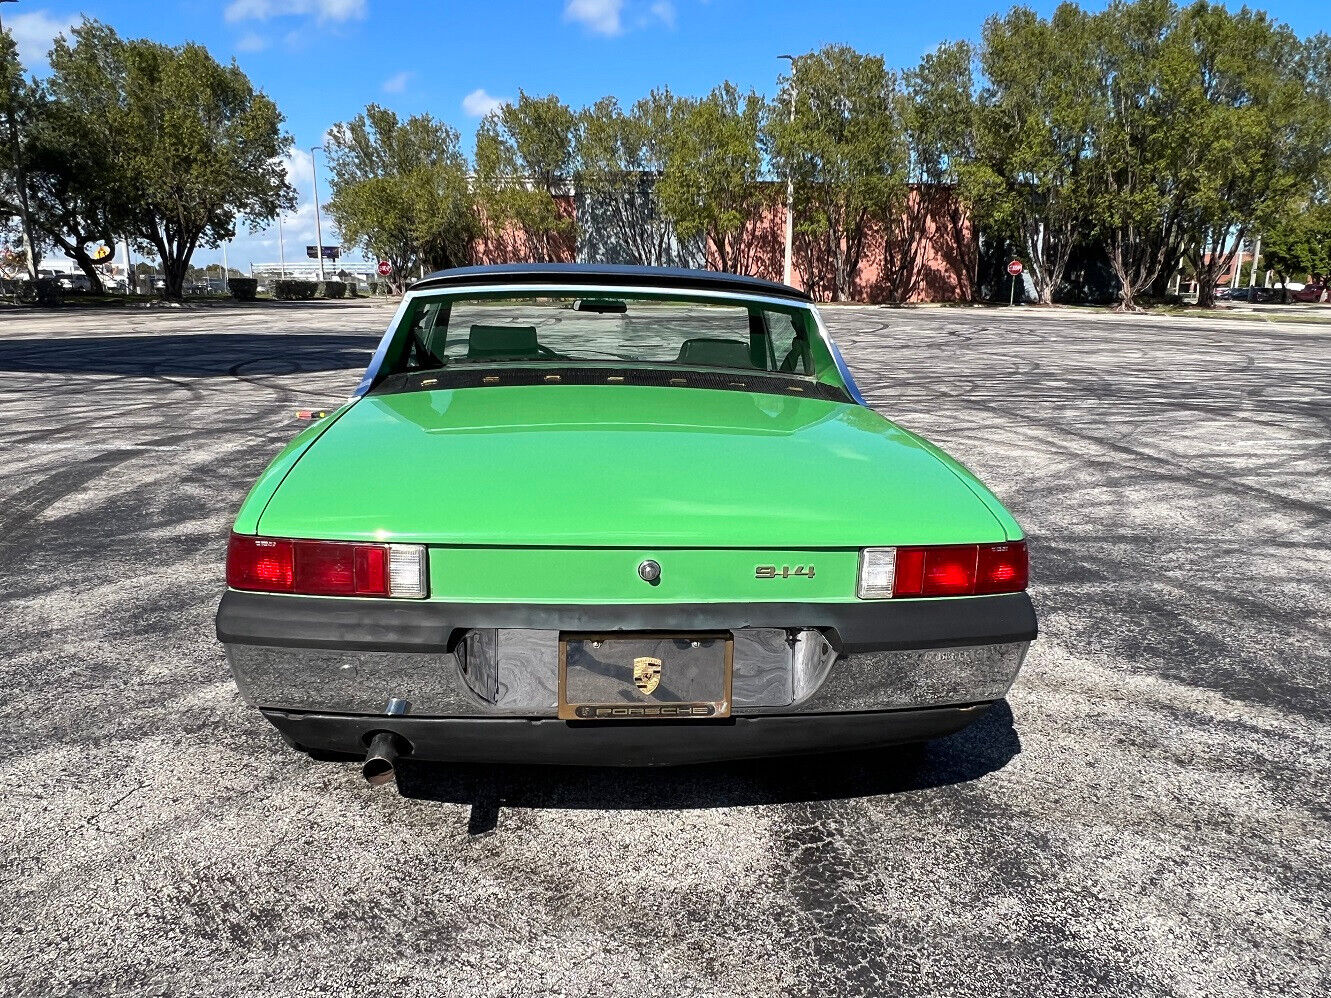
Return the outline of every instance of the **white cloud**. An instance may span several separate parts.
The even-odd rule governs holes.
[[[481,87],[467,94],[462,101],[462,109],[467,115],[475,117],[482,117],[492,111],[508,103],[510,99],[492,96]]]
[[[79,18],[73,16],[55,17],[43,11],[34,11],[14,14],[5,18],[4,25],[15,41],[21,62],[30,71],[39,66],[45,66],[55,36],[69,33],[72,28],[79,23]]]
[[[621,34],[623,30],[621,15],[624,0],[567,0],[564,13],[564,19],[583,23],[587,28],[595,33],[611,36]]]
[[[248,32],[237,41],[235,47],[237,52],[257,52],[261,51],[267,47],[268,41],[265,37],[255,32]]]
[[[287,181],[301,193],[311,190],[313,178],[313,159],[310,151],[292,145],[281,158],[282,165],[286,175]]]
[[[279,237],[284,244],[286,261],[307,260],[305,247],[316,243],[315,211],[313,197],[313,162],[310,150],[292,145],[280,159],[288,181],[297,190],[297,205],[294,210],[282,214],[280,230],[276,219],[254,235],[242,224],[228,250],[231,265],[244,270],[250,263],[277,262],[280,256]],[[341,238],[324,207],[321,220],[324,246],[337,245]],[[321,167],[319,177],[321,207],[325,206],[330,195],[327,172]],[[219,251],[199,251],[194,262],[198,265],[219,260]],[[349,252],[348,257],[359,258],[359,254]]]
[[[402,93],[414,75],[411,71],[402,71],[395,74],[384,81],[381,86],[382,91],[386,93]]]
[[[367,14],[367,0],[233,0],[226,7],[224,15],[226,21],[233,23],[248,20],[268,20],[276,17],[314,15],[320,23],[331,22],[343,22],[355,19],[364,19]]]
[[[652,15],[668,27],[674,29],[676,19],[676,8],[671,0],[656,0],[651,5],[650,10]]]

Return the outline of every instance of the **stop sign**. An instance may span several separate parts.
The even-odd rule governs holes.
[[[1022,274],[1024,269],[1021,261],[1014,259],[1007,266],[1007,272],[1014,277]]]
[[[380,260],[376,269],[381,276],[389,276],[392,271],[392,266],[390,262],[386,260]]]

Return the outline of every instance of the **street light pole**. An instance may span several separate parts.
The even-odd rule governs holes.
[[[126,295],[137,294],[137,283],[132,264],[129,240],[128,236],[123,236],[124,250],[124,263],[126,275]]]
[[[284,237],[282,220],[280,212],[278,216],[279,234],[279,250],[280,276],[285,279],[285,264]]]
[[[315,153],[324,148],[321,144],[311,147],[314,202],[316,217],[316,245],[319,269],[320,281],[326,281],[322,241],[319,199],[317,183],[317,169],[315,161]]]
[[[790,285],[792,278],[793,248],[793,206],[794,196],[793,167],[788,164],[787,175],[785,217],[783,283]],[[790,121],[793,125],[795,117],[796,97],[796,56],[784,54],[777,58],[789,60],[791,67],[791,84]]]
[[[18,94],[15,89],[8,94],[9,106],[7,115],[9,139],[14,164],[15,178],[19,202],[22,239],[30,279],[35,283],[38,278],[38,274],[34,243],[31,230],[29,206],[25,172],[23,166],[16,119]],[[16,0],[0,0],[0,3],[9,2],[16,2]],[[3,34],[3,23],[0,21],[0,34]]]

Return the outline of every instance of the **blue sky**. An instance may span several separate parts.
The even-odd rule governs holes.
[[[409,3],[404,0],[156,0],[152,3],[21,0],[0,5],[0,16],[15,35],[27,66],[39,74],[52,36],[85,16],[106,22],[128,37],[148,37],[165,43],[202,42],[220,61],[234,59],[281,107],[294,140],[287,166],[302,203],[285,224],[288,259],[314,240],[309,147],[318,143],[331,124],[349,119],[369,102],[384,104],[405,115],[427,111],[459,129],[468,148],[476,122],[488,107],[522,89],[534,94],[555,93],[576,107],[610,93],[626,104],[662,84],[681,94],[703,94],[723,79],[770,94],[784,65],[778,54],[807,52],[834,41],[884,55],[891,66],[907,66],[943,40],[977,37],[984,18],[1008,4],[981,0],[937,0],[907,3],[858,0],[454,0]],[[1316,0],[1275,0],[1263,6],[1304,36],[1323,29]],[[269,233],[239,235],[228,256],[233,267],[278,258],[276,226]],[[217,251],[200,251],[196,263],[221,259]],[[1040,0],[1029,5],[1047,13],[1057,4]]]

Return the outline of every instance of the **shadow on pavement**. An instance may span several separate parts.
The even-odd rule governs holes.
[[[949,737],[922,744],[819,756],[791,757],[666,768],[488,766],[398,761],[398,792],[406,798],[471,805],[470,834],[481,834],[495,829],[500,807],[632,810],[695,809],[837,800],[876,796],[967,782],[1001,769],[1022,750],[1008,702],[1000,701],[971,726]]]
[[[0,371],[79,375],[88,374],[150,377],[176,375],[185,377],[272,375],[364,368],[377,345],[380,336],[327,332],[314,328],[293,333],[199,333],[0,340]]]

